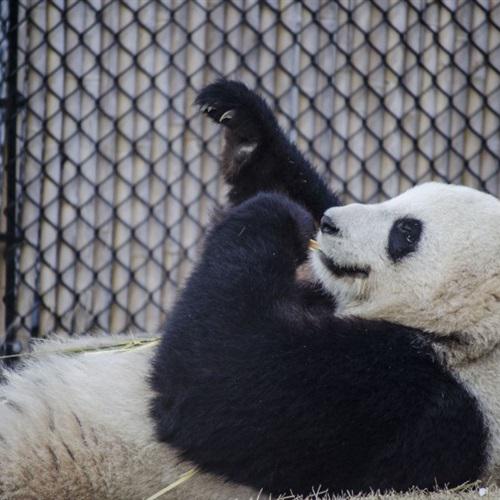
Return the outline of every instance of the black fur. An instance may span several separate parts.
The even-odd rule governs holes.
[[[261,163],[250,162],[254,171],[246,176],[235,175],[232,186],[234,208],[228,211],[209,232],[201,258],[170,314],[161,345],[155,358],[151,383],[157,395],[151,408],[159,439],[179,448],[181,454],[210,472],[273,493],[307,493],[321,485],[331,492],[423,488],[447,485],[454,486],[478,479],[485,465],[488,433],[477,403],[438,360],[429,340],[415,330],[383,322],[335,318],[333,301],[316,287],[299,285],[295,278],[297,266],[305,260],[307,241],[313,231],[312,216],[300,206],[280,194],[259,194],[245,202],[243,193],[276,187],[280,160],[263,147]],[[304,193],[295,193],[296,181],[286,173],[281,181],[280,190],[294,196],[319,220],[315,189],[326,206],[334,199],[322,181],[306,183]],[[271,113],[261,100],[258,106],[249,97],[250,91],[232,83],[248,100],[231,102],[230,109],[244,110],[245,102],[253,103],[245,122],[258,126],[258,117]],[[271,144],[276,137],[286,151],[286,140],[272,128],[265,140]],[[299,179],[310,176],[311,165],[297,162]],[[271,186],[259,174],[260,163],[270,172]],[[225,85],[221,82],[200,94],[204,98]],[[246,136],[258,137],[260,133],[249,126]]]
[[[308,208],[318,223],[326,208],[340,204],[339,200],[297,148],[285,136],[272,112],[263,99],[240,82],[221,80],[204,88],[195,102],[217,123],[229,111],[222,123],[226,128],[226,141],[222,161],[222,169],[226,180],[231,187],[228,197],[231,204],[238,204],[261,191],[280,191]]]

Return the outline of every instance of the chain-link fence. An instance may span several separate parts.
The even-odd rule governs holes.
[[[311,0],[306,2],[241,0],[222,1],[61,0],[1,2],[0,73],[2,77],[0,121],[4,178],[3,200],[8,212],[4,237],[8,240],[5,261],[7,277],[6,323],[15,335],[43,334],[58,329],[79,333],[95,327],[118,332],[130,327],[153,330],[161,323],[180,283],[189,270],[213,207],[222,202],[224,194],[217,163],[221,134],[192,106],[197,91],[220,75],[236,78],[259,90],[275,109],[284,128],[347,200],[377,201],[396,194],[418,182],[435,179],[471,185],[498,195],[500,191],[500,4],[488,0],[404,1]]]

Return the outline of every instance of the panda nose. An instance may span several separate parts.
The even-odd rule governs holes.
[[[325,215],[323,215],[320,221],[320,229],[322,233],[334,235],[338,233],[339,233],[339,229],[335,225],[333,221],[329,216]]]

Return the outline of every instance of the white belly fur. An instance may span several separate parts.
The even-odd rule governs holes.
[[[49,353],[69,345],[95,345],[99,339],[90,339],[47,342],[20,372],[7,372],[7,384],[0,386],[0,499],[31,499],[46,500],[71,498],[104,500],[109,499],[123,500],[147,498],[175,481],[193,468],[193,464],[181,461],[173,449],[155,441],[148,409],[152,393],[146,382],[154,347],[150,346],[121,351],[95,352],[67,355]],[[204,499],[254,498],[258,495],[254,490],[224,482],[210,475],[199,472],[161,498]]]

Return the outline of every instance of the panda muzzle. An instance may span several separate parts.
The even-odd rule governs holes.
[[[319,251],[320,259],[324,266],[334,275],[338,277],[365,278],[367,278],[370,272],[370,268],[368,266],[364,267],[346,266],[342,266],[338,264],[332,259],[327,256],[320,250]]]

